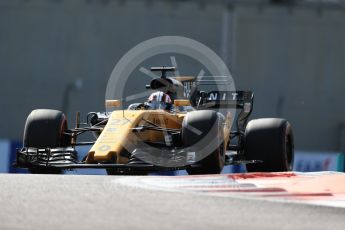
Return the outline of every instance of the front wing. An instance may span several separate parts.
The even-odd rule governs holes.
[[[176,157],[176,154],[171,154],[172,160],[180,159],[184,162],[178,162],[165,166],[156,165],[151,163],[147,163],[141,160],[137,159],[126,164],[96,163],[85,163],[85,159],[81,161],[78,161],[77,152],[74,148],[68,147],[66,148],[47,148],[43,149],[31,148],[27,148],[17,149],[16,156],[16,160],[13,165],[19,168],[41,168],[62,169],[67,170],[92,168],[95,169],[114,169],[120,172],[147,172],[170,171],[181,170],[192,167],[198,167],[198,162],[187,164],[185,162],[185,152],[180,152],[180,157]],[[253,160],[249,161],[236,157],[236,154],[227,153],[226,158],[225,165],[245,164],[254,163],[259,163],[260,161]]]

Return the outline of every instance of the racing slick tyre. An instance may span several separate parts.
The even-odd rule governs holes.
[[[201,159],[185,169],[190,175],[201,174],[217,174],[221,172],[224,166],[225,158],[224,143],[223,145],[224,135],[222,125],[224,121],[224,118],[216,112],[211,110],[204,110],[200,111],[194,111],[187,114],[182,123],[182,144],[184,148],[189,148],[193,151],[195,151],[196,159]]]
[[[244,138],[244,152],[246,160],[258,160],[263,161],[259,163],[247,164],[246,167],[248,172],[276,172],[291,171],[293,166],[294,150],[294,142],[292,128],[289,122],[285,119],[269,118],[251,120],[246,127]]]
[[[27,118],[24,130],[24,135],[23,139],[24,147],[41,148],[49,148],[64,147],[68,145],[68,140],[64,137],[63,133],[67,128],[67,120],[65,116],[61,111],[45,109],[38,109],[32,111]],[[29,173],[40,174],[58,174],[62,173],[62,170],[58,169],[45,168],[41,167],[37,167],[33,168],[29,168]]]

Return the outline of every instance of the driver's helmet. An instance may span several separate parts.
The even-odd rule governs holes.
[[[157,92],[152,93],[149,97],[146,104],[150,106],[152,110],[153,109],[161,109],[166,110],[171,108],[172,101],[169,95],[161,91],[157,91]]]

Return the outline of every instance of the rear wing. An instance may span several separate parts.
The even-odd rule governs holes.
[[[197,97],[197,101],[196,108],[199,109],[237,109],[240,111],[237,115],[235,121],[237,131],[232,134],[238,135],[239,141],[240,142],[245,130],[250,115],[251,115],[253,108],[254,95],[252,91],[220,91],[202,92],[198,92],[199,96]]]
[[[199,91],[199,100],[197,105],[204,107],[211,108],[229,108],[242,109],[246,112],[250,112],[252,110],[253,104],[254,95],[252,91],[213,91],[205,93],[201,91],[200,93]]]
[[[185,97],[189,98],[193,106],[199,110],[208,109],[239,109],[239,112],[236,117],[236,122],[235,120],[237,131],[233,134],[239,135],[239,139],[241,139],[248,121],[253,109],[254,95],[252,91],[231,91],[221,89],[223,88],[229,88],[233,83],[229,77],[223,76],[202,76],[193,78],[183,79],[184,91]]]
[[[228,88],[227,86],[231,85],[232,83],[227,76],[200,76],[196,77],[188,76],[180,76],[174,78],[179,81],[183,84],[184,88],[184,97],[189,98],[193,106],[200,108],[230,108],[241,109],[247,112],[251,112],[254,96],[252,91],[222,91],[222,87],[224,89]]]
[[[202,76],[180,76],[168,77],[169,79],[179,81],[183,86],[183,96],[190,99],[192,105],[198,109],[206,109],[229,108],[241,109],[246,113],[251,113],[253,105],[253,100],[254,96],[252,91],[220,91],[233,83],[230,77],[224,76]],[[175,71],[175,67],[151,67],[151,71],[162,71],[162,78],[166,77],[166,72],[171,71]],[[150,86],[149,88],[154,88]]]

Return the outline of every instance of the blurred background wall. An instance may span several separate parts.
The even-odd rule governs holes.
[[[289,119],[294,127],[297,150],[345,151],[345,110],[344,99],[345,73],[345,14],[344,1],[291,1],[245,0],[241,1],[161,0],[0,0],[0,139],[20,140],[27,115],[34,108],[48,108],[64,110],[70,119],[74,120],[74,112],[79,111],[85,114],[90,111],[104,111],[105,88],[112,69],[120,58],[131,48],[144,40],[163,35],[175,35],[189,37],[205,44],[221,56],[232,70],[237,89],[250,89],[255,92],[254,117],[283,117]],[[137,84],[147,84],[144,80],[138,79]]]

